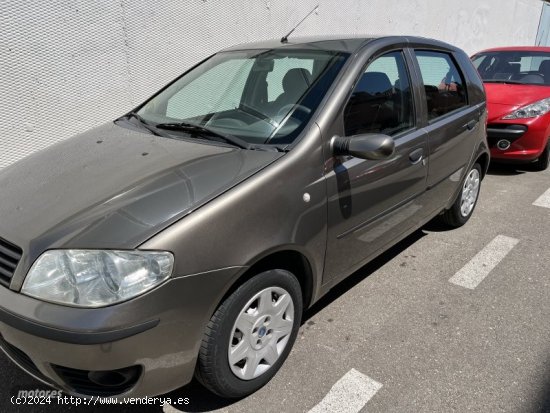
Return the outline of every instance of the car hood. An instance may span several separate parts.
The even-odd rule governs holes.
[[[135,248],[161,230],[255,173],[284,154],[278,152],[246,150],[220,145],[159,137],[126,128],[110,123],[62,142],[26,158],[0,171],[0,237],[23,248],[27,259],[31,262],[45,250],[53,248]]]
[[[515,107],[520,107],[537,101],[546,98],[550,97],[550,86],[532,85],[522,85],[493,83],[485,83],[484,85],[486,90],[487,100],[488,104],[496,104],[507,105]]]

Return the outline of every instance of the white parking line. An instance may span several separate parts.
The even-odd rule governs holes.
[[[520,240],[502,235],[498,235],[482,250],[478,253],[461,269],[452,277],[448,281],[452,283],[470,289],[475,289],[487,276],[506,256]]]
[[[546,208],[550,208],[550,189],[548,189],[545,193],[540,196],[533,204],[535,206],[543,207]]]
[[[171,405],[167,402],[166,401],[163,405],[163,413],[185,413],[182,411],[177,409]]]
[[[334,413],[355,413],[360,411],[365,405],[378,391],[383,385],[356,370],[352,369],[334,384],[328,394],[324,397],[322,401],[310,410],[309,413],[323,413],[327,412]]]

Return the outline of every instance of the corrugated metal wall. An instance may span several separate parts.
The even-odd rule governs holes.
[[[538,32],[535,45],[539,46],[550,46],[550,1],[545,0],[538,28]]]
[[[253,0],[243,1],[209,0],[0,0],[0,168],[5,166],[36,150],[123,114],[194,63],[219,49],[233,44],[282,36],[319,2],[321,8],[297,30],[296,35],[342,33],[410,34],[439,38],[460,46],[470,53],[490,46],[516,44],[534,44],[542,6],[541,0],[301,0]]]

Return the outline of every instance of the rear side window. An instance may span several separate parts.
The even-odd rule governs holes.
[[[428,113],[428,119],[432,120],[458,109],[467,105],[467,98],[464,77],[450,55],[442,52],[428,51],[415,51],[423,81],[426,94]]]
[[[381,133],[389,135],[393,135],[414,127],[414,110],[409,77],[404,58],[402,52],[391,52],[375,59],[367,68],[359,80],[345,109],[344,116],[345,135],[349,136],[367,133]]]

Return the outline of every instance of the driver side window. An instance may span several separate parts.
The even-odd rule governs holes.
[[[404,57],[401,51],[387,53],[372,61],[359,79],[356,85],[344,112],[344,119],[345,135],[349,136],[367,133],[383,133],[391,136],[414,127],[414,111],[410,81]]]

